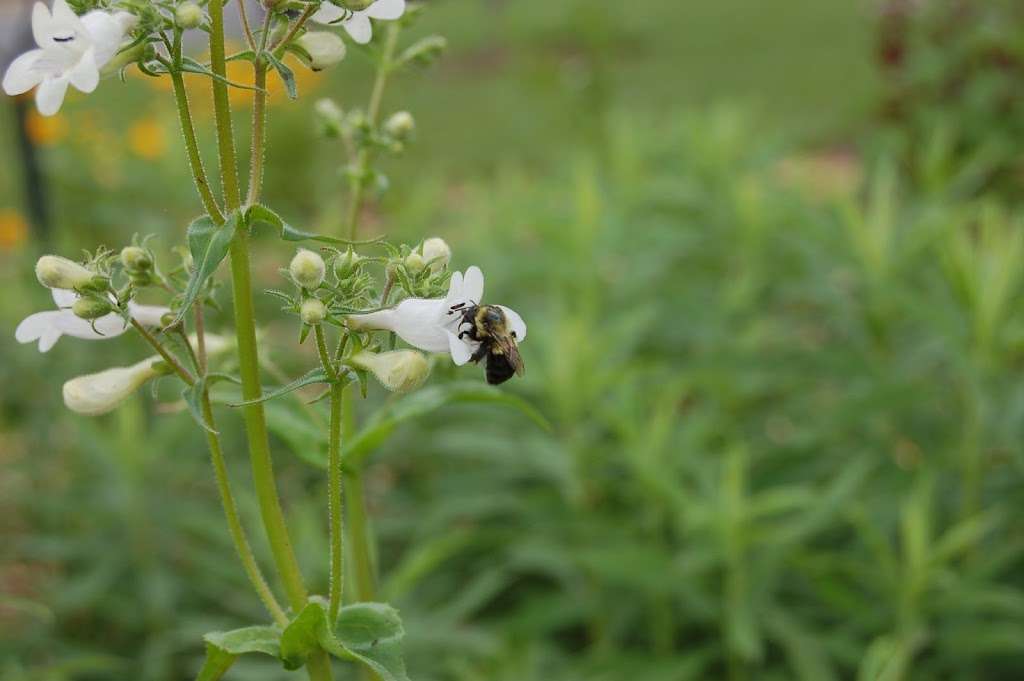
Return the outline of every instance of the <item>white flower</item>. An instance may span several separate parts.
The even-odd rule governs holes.
[[[155,367],[162,359],[158,356],[153,356],[129,367],[116,367],[92,374],[77,377],[66,382],[63,387],[63,397],[66,406],[76,413],[93,416],[107,413],[113,410],[136,390],[148,381],[163,373]]]
[[[324,0],[319,8],[311,17],[313,21],[323,24],[334,24],[340,22],[355,42],[362,44],[368,43],[372,38],[372,27],[370,19],[387,20],[394,20],[400,18],[404,13],[406,6],[405,0],[377,0],[363,10],[356,11],[348,10],[333,4],[328,0]]]
[[[475,266],[470,266],[465,273],[453,272],[450,284],[449,291],[445,299],[431,299],[407,298],[393,308],[349,317],[349,325],[355,329],[380,329],[394,332],[408,344],[427,352],[450,353],[454,363],[460,366],[469,362],[473,354],[479,347],[479,343],[468,338],[459,339],[459,333],[468,329],[468,325],[462,324],[462,309],[481,303],[485,281],[481,270]],[[504,306],[496,306],[503,310],[511,330],[518,342],[525,340],[527,331],[526,324],[518,313]]]
[[[128,327],[120,315],[116,313],[106,315],[90,322],[76,316],[70,308],[79,297],[75,292],[61,289],[52,289],[53,300],[59,309],[35,313],[24,319],[18,326],[15,333],[16,340],[21,343],[28,343],[38,340],[39,352],[47,352],[63,334],[81,339],[98,340],[112,338],[120,335],[126,331]],[[165,307],[141,305],[129,302],[129,314],[146,327],[161,327],[161,319],[169,310]]]
[[[21,94],[37,86],[36,102],[39,112],[46,117],[59,111],[69,84],[85,93],[93,92],[99,83],[100,70],[117,52],[127,31],[132,28],[137,18],[126,12],[109,13],[101,10],[91,11],[81,17],[76,16],[64,0],[54,0],[51,12],[43,3],[37,2],[33,9],[32,20],[33,35],[38,48],[23,54],[13,61],[5,74],[2,85],[5,92],[10,95]]]

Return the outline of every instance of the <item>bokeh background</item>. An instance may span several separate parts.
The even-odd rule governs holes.
[[[755,0],[608,2],[589,0],[431,0],[409,37],[441,32],[451,47],[436,67],[395,80],[383,111],[412,110],[419,134],[403,158],[385,163],[391,187],[365,211],[365,230],[412,241],[439,234],[454,246],[456,267],[479,263],[488,275],[488,296],[520,310],[530,323],[525,378],[506,385],[550,420],[547,431],[514,410],[454,404],[403,424],[375,454],[367,482],[383,594],[406,619],[408,668],[416,681],[574,681],[1014,679],[1024,670],[1024,383],[1024,310],[1020,302],[1024,231],[1019,212],[1024,86],[1024,13],[1010,0]],[[106,81],[92,97],[71,96],[59,117],[45,120],[5,99],[0,107],[0,413],[0,677],[7,681],[191,679],[201,660],[201,634],[263,619],[230,549],[201,437],[171,391],[141,394],[113,415],[92,419],[71,415],[60,404],[64,379],[147,354],[134,337],[93,344],[64,339],[46,356],[12,339],[18,320],[51,304],[31,273],[36,255],[126,244],[133,234],[156,234],[158,249],[177,245],[199,206],[190,184],[166,83],[131,74],[126,84]],[[326,75],[300,72],[298,103],[274,92],[266,199],[292,223],[315,231],[336,232],[344,209],[341,147],[320,137],[311,104],[326,95],[348,108],[365,103],[371,64],[354,49],[344,64]],[[276,463],[301,562],[316,589],[326,585],[325,481],[283,415],[277,420]],[[266,558],[237,424],[223,414],[236,487],[260,556]],[[267,321],[281,373],[296,376],[314,361],[295,349],[292,322]],[[270,238],[259,242],[258,284],[274,287],[291,252]],[[290,678],[275,664],[245,660],[226,678],[260,681]],[[193,80],[201,137],[211,153],[210,99]],[[25,182],[25,141],[39,173]],[[439,383],[476,374],[441,370]],[[276,304],[265,298],[262,318],[274,321]]]

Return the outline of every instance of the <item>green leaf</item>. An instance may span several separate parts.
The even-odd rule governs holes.
[[[294,72],[278,58],[270,52],[266,52],[263,54],[275,69],[285,85],[289,99],[294,100],[298,98],[297,86]]]
[[[336,629],[329,626],[326,601],[314,596],[282,633],[280,643],[281,658],[286,669],[294,670],[302,667],[311,654],[321,649],[342,660],[361,662],[378,674],[383,681],[409,681],[400,650],[404,632],[397,610],[385,604],[373,603],[360,603],[345,607],[340,610]]]
[[[250,653],[260,653],[280,658],[280,631],[274,627],[264,626],[254,626],[226,632],[213,632],[204,636],[206,647],[206,660],[197,677],[197,681],[217,681],[232,665],[239,655]]]
[[[284,241],[300,242],[309,240],[336,245],[369,245],[381,242],[384,238],[383,236],[368,240],[347,240],[329,236],[319,235],[299,230],[287,223],[275,212],[266,206],[257,204],[250,206],[245,216],[246,225],[254,226],[259,223],[267,224],[280,232],[280,236]]]
[[[171,326],[180,322],[193,304],[207,281],[214,273],[227,254],[238,223],[238,213],[233,213],[223,225],[216,225],[209,216],[202,216],[190,224],[187,231],[188,244],[193,260],[193,270],[184,294],[182,304]]]
[[[257,91],[261,89],[245,84],[237,83],[215,73],[208,67],[188,57],[183,57],[180,66],[180,71],[209,76],[223,83],[237,88]]]
[[[240,380],[230,375],[219,373],[213,373],[206,376],[200,376],[192,386],[188,386],[183,390],[182,395],[194,420],[203,428],[212,433],[219,433],[206,419],[202,409],[202,396],[204,391],[218,381],[225,380],[240,384]]]
[[[240,407],[263,402],[289,393],[306,386],[318,383],[326,383],[330,382],[325,370],[321,367],[317,367],[291,382],[257,398],[235,403],[228,403],[232,407]]]

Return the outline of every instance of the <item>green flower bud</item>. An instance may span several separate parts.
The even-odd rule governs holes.
[[[339,5],[344,8],[355,11],[361,11],[366,9],[377,0],[339,0],[332,3]]]
[[[398,350],[382,353],[360,352],[351,357],[349,361],[356,367],[370,371],[387,390],[402,393],[409,392],[421,386],[429,375],[430,369],[428,361],[422,353],[412,350]]]
[[[98,275],[78,263],[60,256],[50,255],[45,255],[38,259],[35,270],[37,278],[42,285],[48,288],[79,290],[95,286]]]
[[[400,141],[405,141],[409,139],[415,130],[415,120],[411,113],[407,111],[400,111],[391,115],[384,124],[384,131],[390,136]]]
[[[305,289],[312,290],[318,288],[325,278],[326,266],[324,260],[318,253],[305,249],[300,249],[293,258],[289,266],[290,273],[295,282]]]
[[[346,51],[344,42],[337,34],[325,31],[309,31],[296,40],[295,44],[309,55],[308,64],[312,70],[319,71],[337,64],[345,57]]]
[[[421,248],[422,254],[425,261],[433,272],[438,272],[446,268],[450,261],[452,253],[448,244],[442,238],[434,237],[424,241]]]
[[[414,251],[405,258],[404,264],[407,270],[415,274],[420,272],[425,268],[426,264],[422,255]]]
[[[152,268],[153,262],[151,255],[143,248],[136,246],[128,246],[121,250],[120,259],[124,267],[131,272],[135,273],[140,272],[147,272]]]
[[[197,27],[204,21],[204,14],[202,8],[197,4],[193,2],[185,2],[178,6],[175,12],[175,20],[177,25],[184,29],[192,29]]]
[[[404,51],[398,58],[397,63],[402,64],[407,64],[411,63],[423,66],[428,66],[438,59],[447,48],[447,41],[444,37],[437,35],[432,35],[424,38],[415,43]]]
[[[327,309],[324,303],[318,298],[309,298],[303,301],[300,310],[300,314],[302,321],[306,324],[313,326],[317,325],[323,322],[327,315]]]
[[[351,250],[340,255],[336,260],[334,264],[334,268],[335,274],[339,280],[345,280],[357,272],[361,266],[360,264],[363,258]]]
[[[108,302],[101,299],[89,297],[83,297],[75,301],[72,306],[73,313],[80,318],[87,320],[94,320],[107,315],[114,310],[112,305]]]

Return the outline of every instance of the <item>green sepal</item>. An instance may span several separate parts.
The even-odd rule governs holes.
[[[385,239],[383,236],[368,240],[347,240],[329,236],[315,234],[299,230],[287,223],[275,212],[269,208],[260,204],[255,204],[249,207],[245,215],[245,223],[251,227],[259,223],[266,224],[279,231],[281,239],[285,241],[298,242],[311,240],[331,244],[348,246],[353,245],[370,245],[379,243]]]
[[[198,378],[194,384],[185,388],[181,394],[193,419],[204,429],[215,434],[219,432],[207,420],[203,414],[201,400],[204,390],[218,381],[227,380],[237,384],[242,383],[239,379],[230,375],[221,373],[213,373]]]
[[[360,603],[341,608],[335,628],[331,627],[328,618],[326,601],[320,597],[312,597],[304,608],[282,632],[280,642],[280,656],[286,669],[294,670],[304,665],[311,654],[320,649],[342,660],[361,662],[380,676],[383,681],[409,681],[402,656],[401,647],[404,631],[398,612],[389,605],[377,603]]]
[[[241,407],[260,403],[285,395],[298,389],[310,385],[320,383],[328,383],[331,381],[322,367],[317,367],[291,382],[257,398],[236,403],[227,403],[232,407]]]
[[[217,681],[232,665],[239,655],[250,653],[260,653],[279,658],[281,633],[278,629],[268,626],[254,626],[225,632],[213,632],[203,636],[206,647],[206,659],[195,681]]]
[[[191,223],[187,230],[187,240],[193,260],[193,270],[183,296],[182,303],[169,327],[180,323],[195,301],[207,281],[226,257],[238,223],[238,213],[232,213],[223,225],[218,225],[208,216],[202,216]]]

